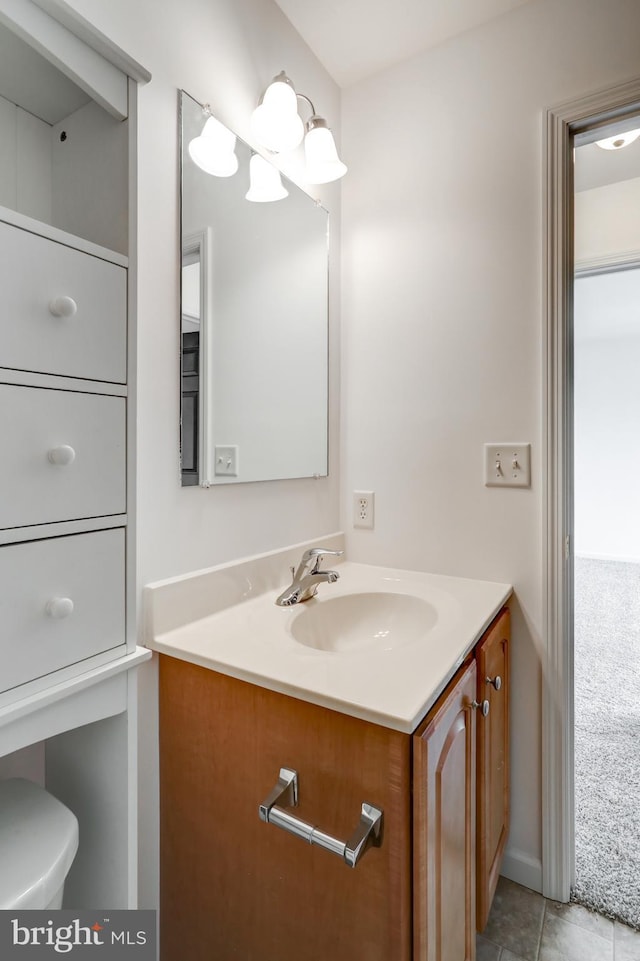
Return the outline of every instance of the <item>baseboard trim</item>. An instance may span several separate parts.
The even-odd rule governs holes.
[[[532,857],[524,852],[514,848],[506,848],[501,869],[501,875],[519,884],[539,893],[542,893],[542,863],[540,859]]]

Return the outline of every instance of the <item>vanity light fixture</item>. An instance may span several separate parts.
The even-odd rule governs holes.
[[[339,179],[348,171],[346,165],[339,159],[333,135],[325,119],[318,115],[312,102],[307,96],[296,92],[290,79],[282,70],[266,89],[251,119],[252,131],[258,142],[268,150],[277,153],[295,149],[304,140],[306,168],[304,179],[309,184],[323,184]],[[310,117],[304,124],[298,113],[298,99],[306,101],[311,111]]]
[[[209,105],[205,104],[202,111],[207,118],[201,134],[189,142],[188,147],[189,155],[196,165],[209,174],[220,177],[229,177],[236,173],[239,163],[235,152],[236,136],[211,114]]]
[[[596,142],[596,145],[607,150],[618,150],[623,148],[634,142],[640,135],[640,129],[636,129],[613,136]]]
[[[257,202],[271,202],[286,198],[289,194],[282,182],[280,173],[272,164],[259,154],[253,153],[250,159],[249,173],[250,177],[250,184],[249,189],[245,196],[248,201]]]

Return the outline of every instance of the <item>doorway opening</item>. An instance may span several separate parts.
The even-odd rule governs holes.
[[[574,261],[572,363],[573,370],[574,646],[575,870],[571,899],[640,929],[640,902],[637,879],[640,875],[640,700],[637,693],[640,680],[640,499],[637,494],[640,474],[640,172],[640,115],[575,136],[574,162]]]
[[[545,646],[543,679],[542,806],[542,893],[548,898],[567,903],[576,882],[575,836],[574,749],[574,565],[575,543],[574,516],[574,295],[579,296],[579,283],[598,272],[613,273],[615,268],[633,268],[633,255],[621,263],[618,256],[598,263],[580,262],[581,277],[576,283],[574,243],[574,148],[640,125],[640,78],[552,108],[546,112],[545,147],[547,165],[545,181],[546,225],[546,333],[544,353],[545,400],[544,495],[544,570]],[[625,451],[615,451],[606,483],[609,491],[615,490],[615,480],[626,472]],[[618,674],[607,679],[614,698]],[[600,452],[602,461],[609,456],[611,436],[607,437],[607,449]],[[640,255],[635,257],[635,266],[640,268]]]

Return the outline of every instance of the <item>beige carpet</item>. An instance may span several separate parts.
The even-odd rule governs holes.
[[[576,563],[575,629],[576,873],[576,881],[571,899],[640,930],[640,564],[578,559]]]

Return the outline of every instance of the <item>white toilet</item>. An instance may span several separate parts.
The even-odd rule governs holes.
[[[0,783],[0,909],[58,909],[62,907],[64,883],[78,848],[78,823],[76,817],[66,806],[37,784],[21,778],[11,778]]]

